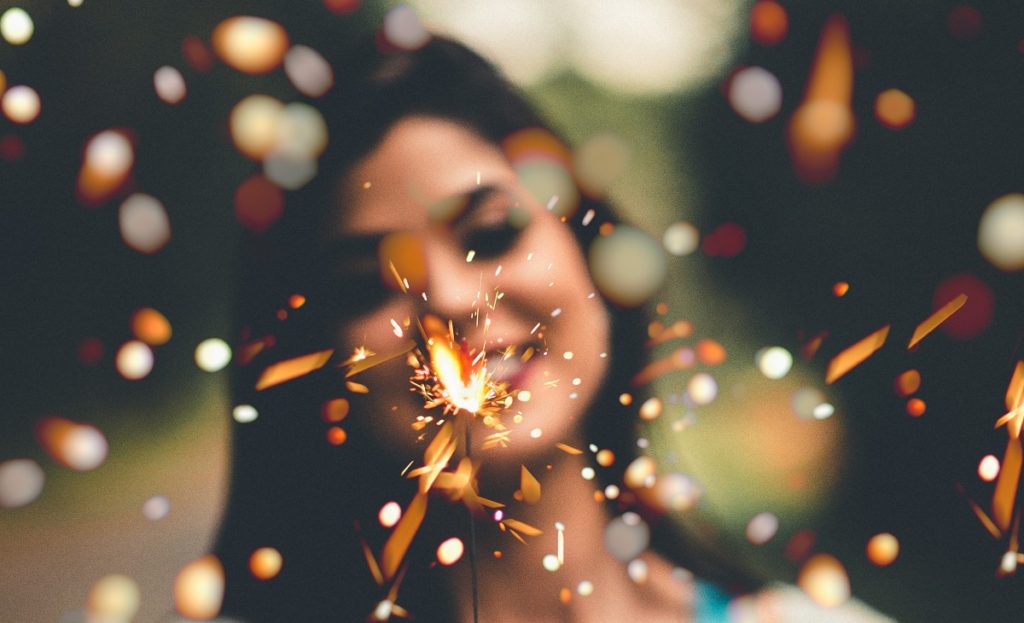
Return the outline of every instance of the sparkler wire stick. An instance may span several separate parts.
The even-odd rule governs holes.
[[[473,619],[473,623],[478,623],[478,596],[476,550],[476,538],[475,521],[472,510],[467,507],[467,511],[469,519],[470,537],[469,556],[471,571],[471,588]],[[471,460],[471,427],[472,421],[466,422],[465,445],[465,456]]]

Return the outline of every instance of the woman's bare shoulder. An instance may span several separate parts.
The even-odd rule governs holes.
[[[794,586],[781,584],[772,586],[757,593],[735,599],[729,605],[729,623],[895,623],[894,619],[878,612],[856,599],[850,599],[841,605],[834,607],[823,606],[812,600],[806,593]]]

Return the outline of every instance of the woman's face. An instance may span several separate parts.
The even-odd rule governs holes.
[[[408,117],[393,125],[379,145],[354,167],[342,185],[342,205],[331,228],[341,244],[368,250],[345,270],[370,270],[381,275],[377,245],[364,243],[382,238],[400,249],[394,262],[404,277],[412,277],[408,294],[386,288],[378,278],[363,281],[374,286],[347,294],[359,302],[358,311],[340,321],[339,345],[346,353],[363,346],[379,354],[395,352],[416,330],[416,319],[430,313],[454,324],[455,331],[476,351],[486,349],[490,369],[513,390],[528,390],[530,401],[517,400],[501,419],[511,430],[509,448],[489,451],[487,456],[504,455],[518,460],[551,449],[556,442],[578,443],[579,420],[599,389],[606,372],[610,322],[570,228],[527,193],[501,150],[458,124],[433,117]],[[425,411],[423,397],[409,391],[411,369],[401,357],[361,373],[355,380],[369,387],[370,428],[378,443],[405,452],[417,435],[410,426],[419,415],[441,416],[441,410]],[[501,354],[511,345],[516,354],[502,363]],[[536,353],[524,363],[520,357],[531,346]],[[396,324],[404,328],[405,338],[396,336]],[[481,441],[485,435],[481,428],[474,438]]]

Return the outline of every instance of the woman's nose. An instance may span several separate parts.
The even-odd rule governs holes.
[[[423,304],[429,311],[447,320],[453,320],[458,323],[467,320],[481,300],[482,274],[478,266],[473,264],[461,250],[450,244],[435,243],[426,245],[426,281],[425,300]]]

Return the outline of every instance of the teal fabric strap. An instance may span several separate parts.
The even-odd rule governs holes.
[[[698,580],[696,583],[694,612],[695,616],[695,623],[728,623],[728,606],[732,597],[713,584]]]

